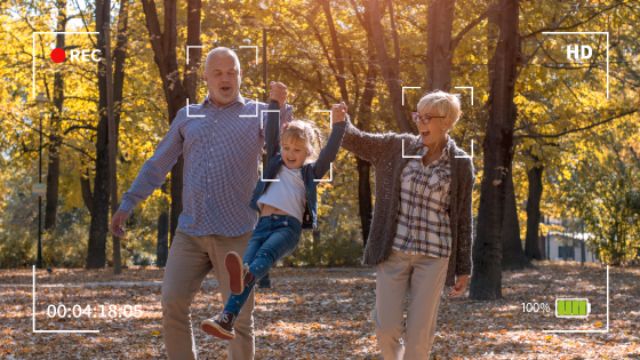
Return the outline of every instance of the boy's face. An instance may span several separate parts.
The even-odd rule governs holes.
[[[302,167],[308,155],[309,155],[308,150],[304,141],[297,139],[285,138],[282,140],[281,151],[281,155],[284,163],[287,168],[296,169]]]

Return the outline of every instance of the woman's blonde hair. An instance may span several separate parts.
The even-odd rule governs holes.
[[[438,113],[437,115],[446,116],[445,120],[451,129],[462,115],[460,101],[458,96],[453,94],[438,90],[425,94],[419,101],[417,107],[418,112],[422,113],[425,109],[430,108],[435,109]]]
[[[322,142],[322,136],[317,127],[311,121],[293,120],[283,126],[281,137],[282,143],[292,141],[300,141],[304,143],[308,153],[308,156],[305,162],[315,161],[318,157]]]

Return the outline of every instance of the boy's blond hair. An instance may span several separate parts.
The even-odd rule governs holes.
[[[304,143],[308,153],[308,156],[305,162],[315,161],[318,156],[322,141],[322,136],[317,127],[311,121],[293,120],[283,126],[281,137],[282,143],[292,141],[300,141]]]

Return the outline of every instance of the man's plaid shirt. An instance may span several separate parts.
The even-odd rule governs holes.
[[[208,96],[202,103],[190,105],[179,110],[167,133],[159,143],[153,156],[145,162],[129,190],[123,195],[120,210],[131,212],[133,208],[163,184],[167,175],[181,154],[184,158],[183,187],[183,208],[178,220],[177,229],[191,236],[220,235],[231,237],[247,233],[255,226],[257,214],[249,205],[252,193],[258,180],[258,165],[264,143],[264,137],[260,117],[266,117],[267,104],[246,99],[239,95],[234,102],[221,107],[215,105]],[[282,117],[283,123],[292,120],[292,108],[288,104]]]
[[[449,257],[451,250],[451,232],[448,209],[449,210],[451,174],[449,154],[449,144],[446,144],[441,157],[427,166],[423,166],[422,159],[410,159],[402,172],[401,179],[400,204],[398,214],[398,224],[393,246],[395,250],[413,254],[421,254],[433,257]],[[426,154],[428,148],[424,147],[420,155]]]

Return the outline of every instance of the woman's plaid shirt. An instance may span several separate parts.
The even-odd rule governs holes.
[[[448,209],[449,210],[451,174],[449,155],[449,143],[444,148],[443,152],[439,159],[426,166],[422,164],[422,159],[410,159],[403,170],[401,178],[400,205],[398,213],[398,224],[393,246],[395,250],[413,254],[421,254],[433,257],[449,257],[451,250],[451,233]],[[421,154],[426,154],[428,148],[424,147]]]

